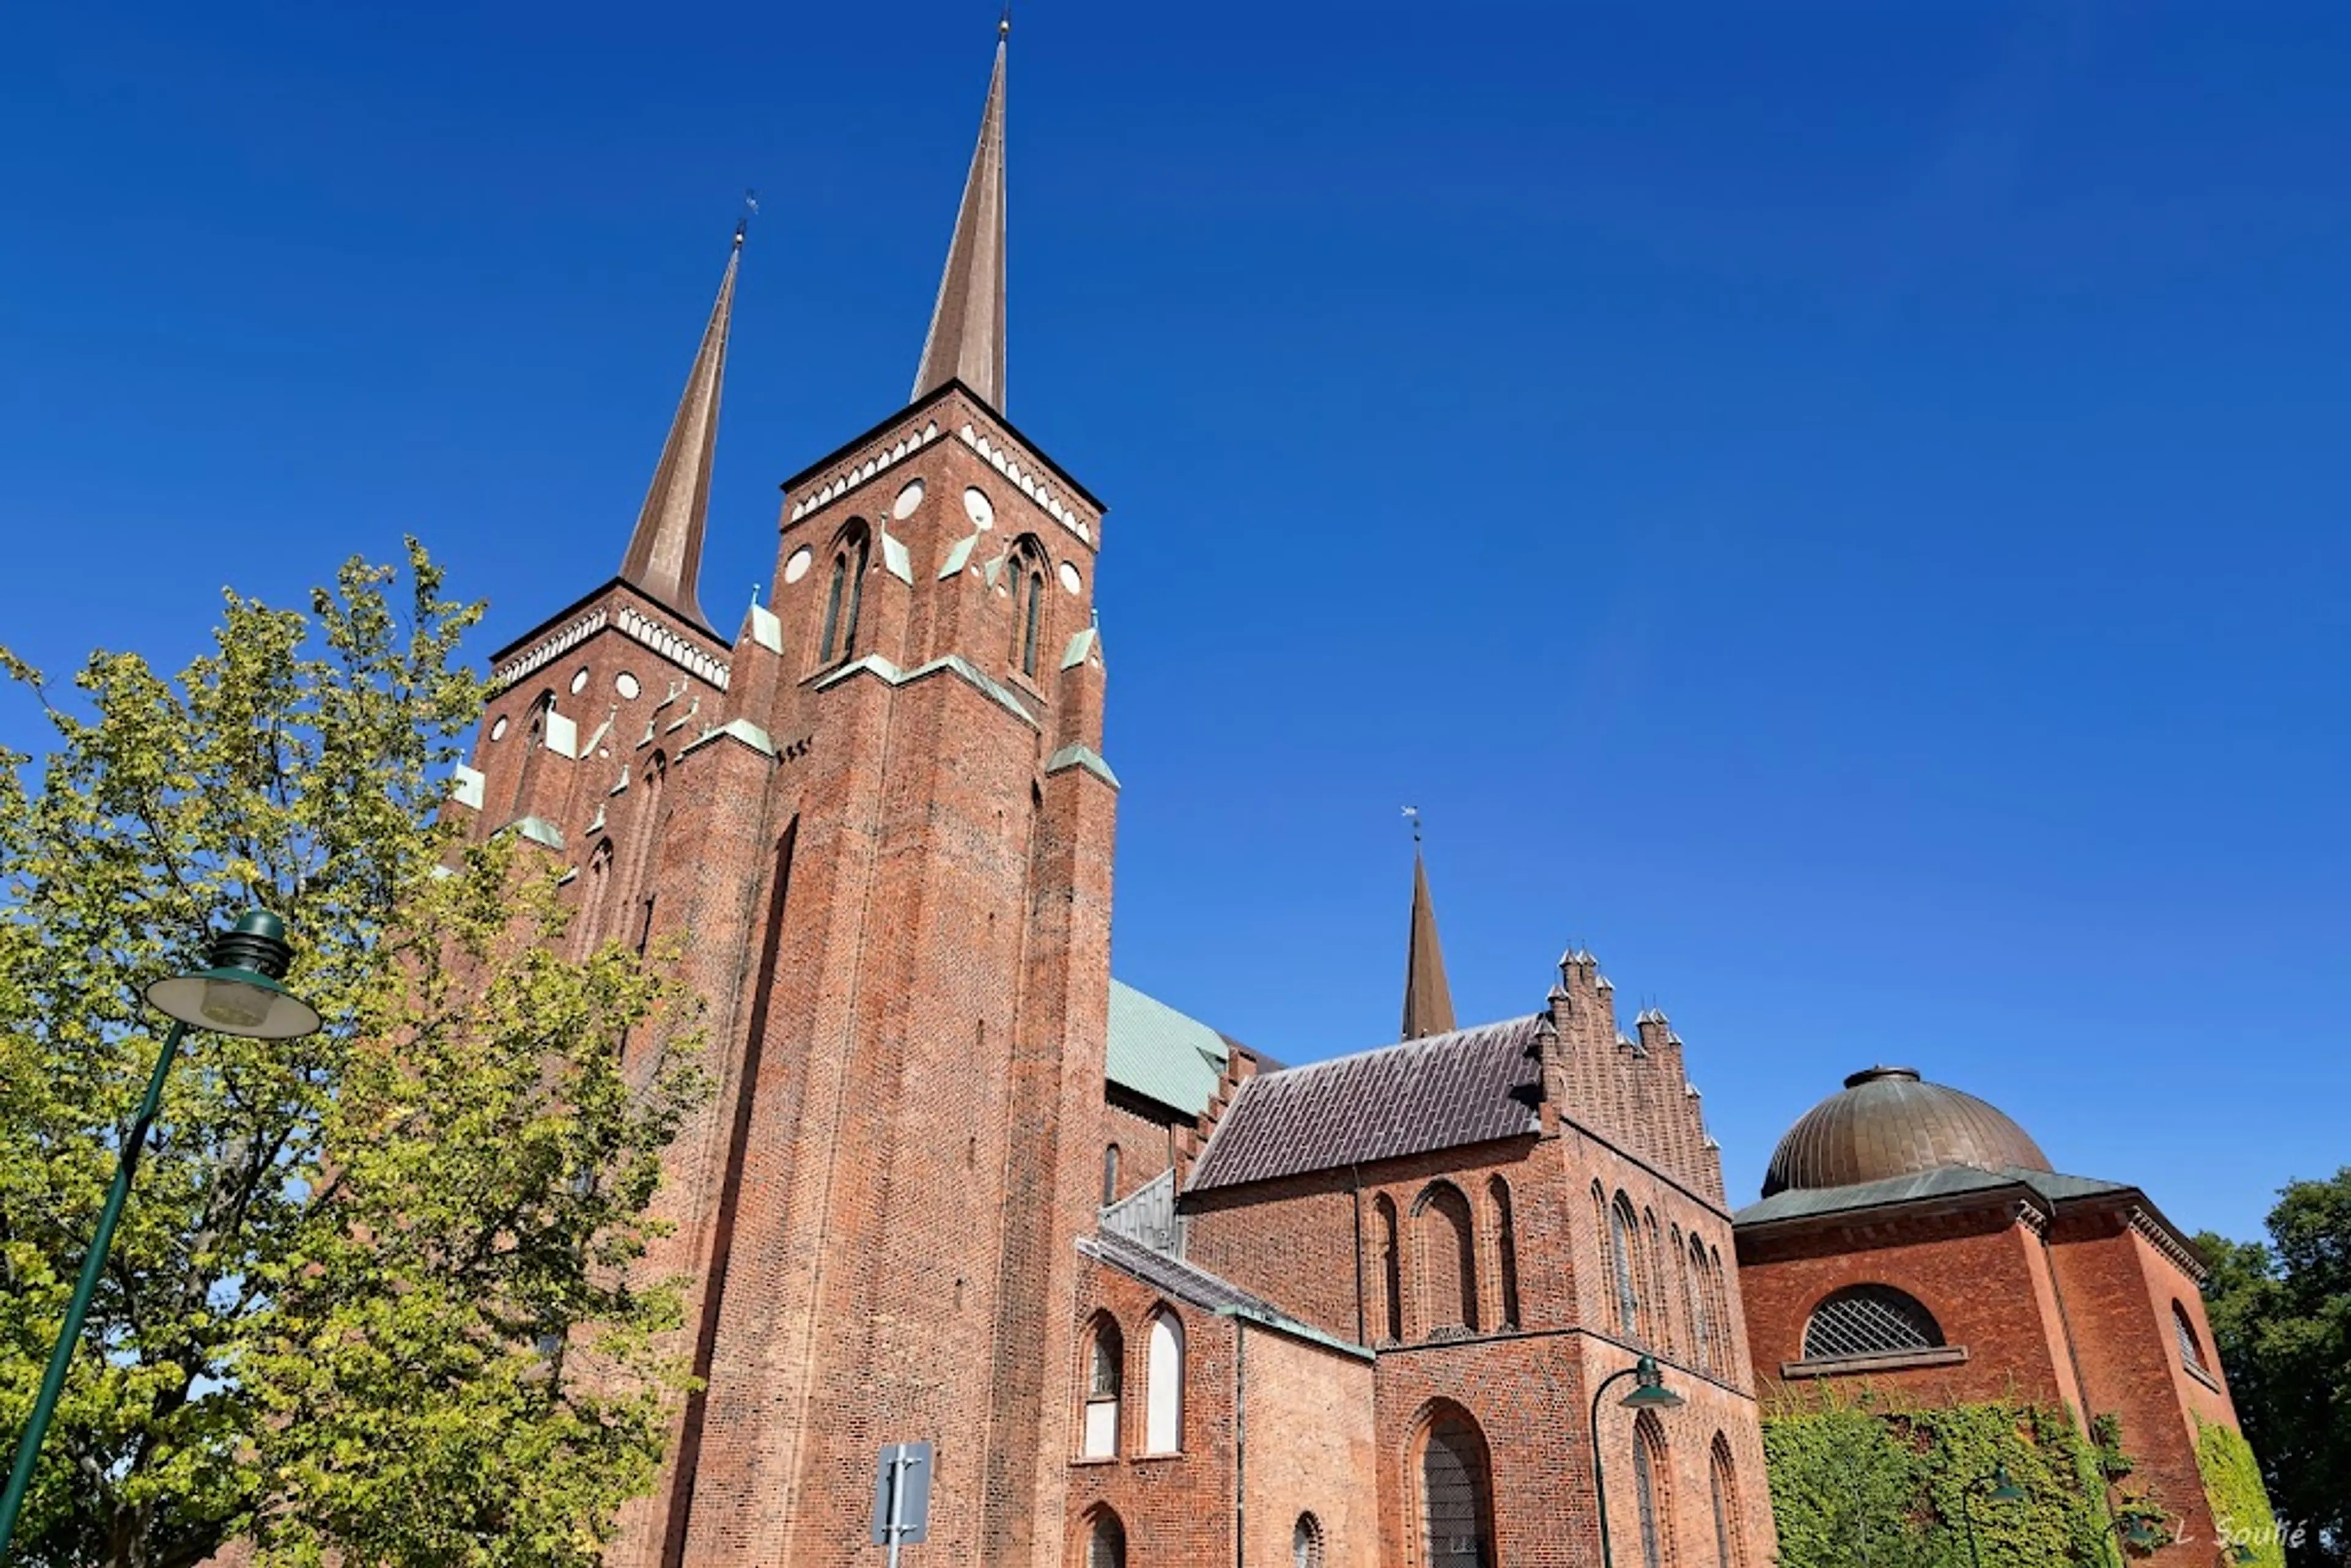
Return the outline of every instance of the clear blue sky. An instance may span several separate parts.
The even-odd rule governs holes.
[[[1395,1030],[1410,857],[1399,805],[1425,807],[1443,937],[1465,1019],[1533,1009],[1567,946],[1594,947],[1625,1008],[1668,1008],[1743,1201],[1782,1128],[1853,1068],[1891,1060],[1983,1093],[2021,1118],[2064,1169],[2143,1182],[2180,1224],[2251,1232],[2278,1184],[2351,1161],[2348,658],[2351,18],[2339,5],[1128,5],[1028,0],[1012,42],[1011,414],[1113,507],[1101,584],[1122,803],[1116,967],[1126,978],[1290,1061],[1384,1043]],[[0,27],[0,528],[14,559],[1,637],[57,671],[102,643],[179,665],[211,625],[222,580],[279,601],[415,529],[494,607],[482,653],[611,572],[654,459],[747,184],[762,193],[741,289],[703,597],[726,627],[772,568],[777,481],[896,407],[911,377],[979,105],[994,11],[930,0],[895,6],[12,6]],[[19,700],[0,705],[0,741],[36,737]]]

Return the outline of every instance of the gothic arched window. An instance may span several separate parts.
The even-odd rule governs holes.
[[[1620,1192],[1609,1209],[1609,1242],[1612,1274],[1614,1284],[1616,1312],[1621,1331],[1629,1335],[1638,1334],[1640,1302],[1636,1271],[1637,1222],[1629,1199]]]
[[[1512,1207],[1508,1183],[1498,1175],[1489,1183],[1489,1196],[1493,1217],[1495,1264],[1501,1326],[1511,1329],[1520,1326],[1518,1268]]]
[[[1693,1233],[1687,1252],[1681,1256],[1683,1281],[1691,1312],[1695,1355],[1700,1369],[1710,1373],[1715,1370],[1715,1328],[1709,1298],[1708,1253],[1702,1240]]]
[[[1325,1568],[1323,1533],[1320,1521],[1311,1511],[1300,1514],[1294,1525],[1292,1539],[1292,1568]]]
[[[1087,1380],[1081,1435],[1081,1457],[1092,1458],[1110,1458],[1117,1454],[1123,1376],[1123,1337],[1114,1320],[1105,1313],[1096,1317],[1089,1339],[1087,1356]]]
[[[1038,674],[1045,633],[1049,565],[1041,548],[1033,538],[1024,537],[1014,545],[1009,564],[1015,613],[1014,662],[1022,674],[1034,680]]]
[[[1381,1266],[1384,1294],[1385,1338],[1391,1342],[1400,1342],[1404,1337],[1401,1252],[1397,1210],[1393,1200],[1384,1194],[1374,1201],[1380,1229]]]
[[[1123,1525],[1115,1513],[1105,1506],[1093,1515],[1089,1532],[1084,1568],[1126,1568],[1126,1542]]]
[[[1120,1162],[1120,1146],[1115,1143],[1111,1143],[1105,1148],[1101,1207],[1107,1207],[1116,1200]]]
[[[1743,1532],[1733,1461],[1727,1437],[1719,1432],[1715,1436],[1711,1448],[1709,1479],[1716,1552],[1716,1568],[1742,1568],[1745,1561]]]
[[[1445,1407],[1431,1420],[1425,1435],[1419,1467],[1423,1554],[1420,1568],[1494,1568],[1490,1481],[1487,1446],[1473,1419],[1457,1407]]]
[[[1662,1427],[1653,1412],[1644,1411],[1636,1423],[1633,1440],[1633,1457],[1643,1568],[1669,1568],[1672,1562],[1672,1520],[1669,1469]]]
[[[1414,1248],[1417,1274],[1421,1332],[1427,1335],[1449,1328],[1476,1329],[1479,1325],[1476,1281],[1476,1251],[1472,1217],[1468,1199],[1451,1184],[1439,1182],[1427,1188],[1414,1205]]]
[[[1917,1300],[1887,1285],[1871,1283],[1850,1286],[1826,1296],[1814,1309],[1805,1327],[1802,1347],[1804,1360],[1820,1360],[1896,1354],[1941,1347],[1945,1341],[1938,1322]]]
[[[1182,1327],[1173,1311],[1163,1309],[1153,1315],[1148,1329],[1146,1372],[1146,1433],[1144,1451],[1148,1454],[1169,1454],[1180,1452],[1184,1389],[1184,1342]]]
[[[871,538],[862,521],[853,521],[843,529],[835,543],[826,600],[819,656],[820,664],[829,665],[850,659],[855,647],[862,605],[862,582],[870,561]]]

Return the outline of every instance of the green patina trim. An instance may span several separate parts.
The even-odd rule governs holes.
[[[942,580],[955,577],[967,567],[979,538],[977,532],[952,546],[937,576]]]
[[[1339,1339],[1312,1326],[1280,1314],[1235,1304],[1224,1304],[1213,1308],[1216,1315],[1245,1321],[1296,1339],[1334,1351],[1365,1363],[1376,1361],[1376,1353],[1370,1348]]]
[[[904,542],[885,532],[882,536],[883,563],[886,570],[911,586],[913,581],[910,552]]]
[[[539,817],[527,815],[510,821],[499,831],[512,831],[523,838],[559,852],[566,848],[563,835],[555,825]]]
[[[679,756],[683,758],[722,737],[732,737],[771,759],[777,755],[772,740],[764,729],[747,719],[738,717],[708,731],[681,749]]]
[[[1079,744],[1071,744],[1058,750],[1047,763],[1045,771],[1048,776],[1072,768],[1080,768],[1096,776],[1114,789],[1121,789],[1120,782],[1105,759],[1090,748]]]
[[[876,674],[893,686],[902,686],[935,674],[950,672],[993,699],[1032,728],[1039,727],[1036,720],[1011,692],[976,668],[960,655],[951,654],[930,662],[913,670],[902,672],[891,661],[880,654],[869,654],[820,678],[815,684],[815,689],[825,690],[862,670]]]
[[[485,777],[483,773],[468,766],[460,764],[454,768],[449,797],[457,803],[477,810],[483,808],[485,790]]]
[[[1065,670],[1079,666],[1095,647],[1098,638],[1096,630],[1091,626],[1078,632],[1070,640],[1059,667]]]

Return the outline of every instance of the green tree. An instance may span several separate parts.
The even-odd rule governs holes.
[[[2267,1218],[2268,1241],[2239,1243],[2208,1233],[2198,1239],[2212,1266],[2205,1289],[2207,1311],[2245,1436],[2259,1459],[2269,1500],[2286,1535],[2286,1562],[2294,1568],[2335,1568],[2351,1562],[2351,1166],[2327,1179],[2290,1182]]]
[[[207,933],[253,904],[284,915],[298,946],[292,983],[329,1020],[321,1034],[289,1044],[193,1033],[170,1087],[43,1456],[16,1562],[180,1568],[246,1539],[265,1564],[588,1564],[623,1500],[651,1487],[682,1369],[662,1335],[680,1321],[681,1282],[643,1279],[662,1154],[701,1090],[687,1003],[629,951],[562,958],[563,910],[541,852],[505,840],[470,848],[442,817],[443,779],[483,696],[455,652],[480,610],[444,599],[442,573],[412,541],[405,571],[352,561],[302,614],[230,596],[215,650],[168,681],[132,653],[93,654],[68,704],[13,656],[6,669],[45,706],[59,742],[44,765],[0,757],[0,1433],[21,1431],[120,1142],[161,1040],[138,987],[199,960]]]

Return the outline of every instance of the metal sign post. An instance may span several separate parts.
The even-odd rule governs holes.
[[[926,1441],[889,1445],[880,1451],[872,1531],[872,1543],[886,1545],[888,1568],[899,1568],[901,1543],[919,1543],[926,1540],[928,1504],[934,1464],[934,1446]]]

